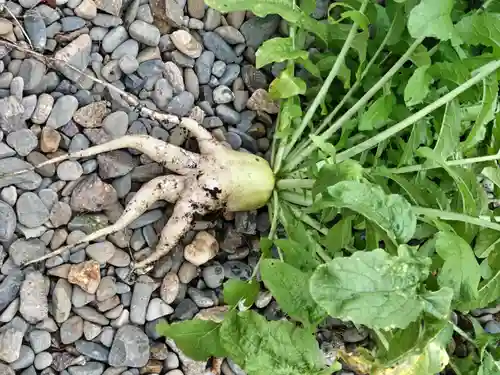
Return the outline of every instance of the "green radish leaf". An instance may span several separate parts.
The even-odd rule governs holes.
[[[453,298],[454,293],[452,289],[448,287],[444,287],[436,291],[428,291],[422,295],[425,305],[424,310],[430,313],[434,316],[440,315],[442,320],[447,320],[451,311],[451,305]]]
[[[453,100],[446,104],[445,111],[441,125],[438,139],[434,148],[434,152],[439,155],[441,159],[445,160],[455,152],[457,151],[457,147],[460,142],[461,124],[461,112],[457,100]]]
[[[496,186],[500,188],[500,169],[497,167],[485,167],[481,172],[482,176],[483,175],[496,185]]]
[[[333,164],[327,164],[321,167],[315,181],[312,191],[313,197],[327,190],[327,188],[336,184],[339,182],[346,180],[360,181],[363,176],[363,168],[357,161],[348,159],[339,163]]]
[[[404,98],[405,102],[408,107],[416,105],[422,103],[429,93],[430,89],[429,87],[433,81],[433,77],[427,73],[428,68],[429,70],[429,65],[425,65],[420,67],[416,69],[408,82],[405,88],[404,94]]]
[[[320,22],[309,16],[296,6],[295,0],[256,0],[252,1],[244,0],[206,0],[205,3],[210,7],[224,13],[239,11],[245,11],[249,10],[259,17],[264,17],[271,14],[277,14],[287,21],[313,33],[320,37],[324,42],[328,43],[329,39],[329,25]]]
[[[390,195],[385,194],[381,187],[357,181],[342,181],[327,188],[327,192],[322,198],[321,205],[324,207],[348,208],[363,215],[368,219],[372,221],[385,231],[392,240],[404,243],[410,240],[415,232],[416,226],[416,217],[410,205],[406,199],[399,195],[392,194]]]
[[[219,357],[226,357],[227,353],[221,344],[220,337],[220,333],[221,323],[217,323],[209,320],[199,320],[195,319],[171,324],[165,323],[161,323],[157,325],[157,332],[161,335],[173,339],[178,347],[188,356],[193,359],[199,361],[206,360],[210,357],[214,356]]]
[[[475,240],[474,253],[479,258],[484,258],[488,257],[491,252],[497,249],[497,246],[500,242],[500,232],[492,229],[486,228],[482,228],[479,232]],[[500,246],[498,249],[500,250]]]
[[[439,62],[431,65],[427,72],[435,78],[433,79],[439,80],[445,83],[448,88],[453,89],[459,86],[467,80],[469,79],[470,73],[468,69],[465,65],[458,61],[453,63],[447,62]]]
[[[410,165],[415,164],[414,160],[415,156],[415,151],[418,149],[420,145],[427,145],[429,138],[430,126],[428,122],[424,120],[420,120],[413,125],[409,140],[403,148],[403,153],[400,160],[399,159],[398,167],[405,165]]]
[[[352,216],[347,216],[349,217],[343,218],[332,227],[329,230],[325,238],[324,239],[323,244],[328,251],[329,254],[334,254],[341,251],[343,249],[351,246],[354,240],[352,233],[352,225],[354,217]]]
[[[480,278],[480,267],[469,244],[456,234],[449,232],[439,232],[436,236],[436,252],[444,261],[442,268],[439,272],[438,278],[438,282],[441,287],[448,287],[454,290],[454,300],[461,303],[475,300],[478,295],[478,286]]]
[[[467,151],[476,147],[478,143],[484,140],[486,133],[486,124],[493,119],[498,103],[498,82],[494,76],[490,76],[489,78],[483,80],[483,94],[481,110],[472,128],[465,141],[461,145],[462,150]]]
[[[286,375],[295,374],[299,375],[318,374],[325,366],[324,357],[313,334],[309,331],[298,327],[293,323],[286,321],[267,321],[256,312],[250,310],[241,313],[232,312],[224,321],[220,330],[221,341],[230,358],[238,364],[249,375],[262,375],[267,374]]]
[[[336,150],[334,146],[330,143],[326,142],[324,138],[320,136],[312,135],[308,135],[311,140],[318,148],[320,150],[324,153],[329,157],[335,158],[336,152]]]
[[[463,42],[470,45],[482,45],[496,48],[496,49],[500,48],[500,13],[480,12],[478,13],[473,13],[462,18],[455,26],[455,28]]]
[[[298,50],[294,47],[293,39],[289,38],[275,38],[265,41],[261,46],[256,53],[256,68],[259,69],[264,66],[274,62],[281,62],[289,60],[302,59],[308,59],[308,51]]]
[[[313,299],[331,315],[343,320],[350,320],[357,324],[362,324],[368,327],[384,329],[393,328],[405,328],[420,316],[424,305],[418,294],[420,284],[428,275],[430,263],[430,259],[426,258],[419,259],[409,254],[403,248],[398,256],[391,256],[382,249],[376,249],[369,252],[359,251],[347,258],[337,258],[324,265],[319,266],[311,278],[310,285],[310,291]]]
[[[324,311],[317,305],[308,292],[308,285],[310,275],[299,270],[290,265],[277,260],[265,259],[261,262],[260,269],[262,280],[267,288],[271,293],[278,303],[281,309],[293,319],[299,321],[307,328],[315,327],[326,315]]]
[[[282,250],[284,257],[284,261],[289,264],[295,268],[300,270],[306,273],[313,271],[320,263],[313,255],[313,254],[298,243],[292,240],[288,239],[279,239],[275,240],[275,244]]]
[[[298,58],[297,57],[296,62],[301,65],[310,73],[314,76],[318,78],[321,78],[321,73],[319,69],[311,60],[307,59]],[[349,78],[350,76],[350,70],[344,65],[345,70],[346,68],[349,73]]]
[[[482,283],[478,290],[476,299],[472,301],[465,301],[458,306],[461,311],[467,311],[478,308],[482,308],[488,305],[497,299],[500,294],[500,270],[495,275],[488,280]]]
[[[305,13],[309,15],[315,11],[316,7],[316,0],[300,0],[300,7]]]
[[[359,131],[366,131],[380,128],[389,123],[390,121],[389,117],[391,113],[396,102],[394,95],[387,95],[377,99],[374,103],[370,105],[368,109],[362,114],[359,124]]]
[[[256,280],[253,279],[249,282],[244,281],[236,279],[229,279],[224,285],[223,294],[225,303],[232,306],[237,306],[241,303],[247,308],[253,305],[258,295],[260,289],[259,284]]]
[[[281,72],[280,76],[272,81],[269,87],[269,92],[271,96],[275,99],[283,99],[288,98],[302,94],[305,94],[307,87],[305,82],[300,78],[292,76],[285,70]]]
[[[319,60],[316,64],[316,66],[320,72],[327,74],[336,61],[336,55],[326,55]],[[341,64],[340,69],[338,73],[338,79],[342,81],[344,85],[344,89],[350,87],[351,75],[351,70],[347,66],[344,60]]]
[[[438,1],[432,0],[422,0],[419,4],[411,10],[407,25],[409,33],[413,38],[434,37],[444,41],[451,39],[456,35],[451,17],[451,13],[453,9],[454,0],[442,0]]]
[[[497,360],[496,362],[489,352],[485,352],[483,360],[479,369],[477,373],[477,375],[498,375],[500,372],[500,364]]]

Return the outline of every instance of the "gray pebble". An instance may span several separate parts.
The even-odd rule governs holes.
[[[97,362],[89,362],[84,365],[80,366],[74,366],[68,367],[68,371],[70,375],[101,375],[104,371],[105,366],[103,363]]]
[[[26,32],[30,38],[33,44],[34,49],[42,53],[47,43],[47,38],[46,27],[45,23],[41,17],[37,13],[35,9],[30,9],[25,13],[24,18],[24,25]]]
[[[48,367],[52,364],[53,360],[53,358],[51,354],[47,352],[43,352],[37,354],[34,359],[34,365],[37,370],[42,370]]]
[[[139,44],[136,40],[132,39],[127,39],[114,50],[111,56],[112,59],[119,59],[124,56],[128,55],[135,58],[137,57],[139,50]]]
[[[11,239],[14,233],[16,226],[16,215],[12,207],[5,203],[0,200],[0,241],[7,241]]]
[[[241,25],[240,30],[241,33],[244,37],[247,45],[256,48],[260,46],[264,41],[269,39],[273,36],[277,29],[280,21],[280,17],[276,15],[269,15],[263,18],[257,17],[250,18]]]
[[[208,31],[203,36],[203,42],[205,47],[209,50],[213,52],[216,58],[225,62],[226,63],[232,63],[237,62],[240,60],[231,47],[220,35],[214,32]]]
[[[155,288],[155,284],[154,280],[144,274],[138,278],[133,290],[131,306],[130,313],[130,319],[132,323],[139,324],[144,324],[146,320],[147,307],[152,294]]]
[[[187,298],[188,299],[183,299],[176,307],[173,314],[172,315],[172,319],[184,320],[188,320],[193,318],[199,310],[199,309],[196,305],[191,299]]]
[[[82,166],[77,161],[67,160],[59,164],[57,168],[57,175],[60,180],[67,181],[74,181],[78,179],[82,176],[83,172]]]
[[[138,368],[145,366],[149,359],[150,346],[148,338],[140,328],[130,325],[125,325],[116,332],[109,355],[108,362],[111,366],[125,366]]]
[[[52,293],[52,298],[51,302],[52,308],[52,314],[56,322],[60,323],[64,322],[69,318],[71,309],[72,288],[68,281],[60,277],[57,282],[55,287]]]
[[[204,51],[196,61],[195,66],[195,71],[198,77],[199,82],[201,85],[206,84],[209,82],[213,65],[215,60],[215,56],[213,52],[209,51]]]
[[[21,286],[20,293],[20,313],[27,322],[34,324],[48,317],[48,302],[47,297],[49,290],[48,278],[47,280],[39,271],[29,272]]]
[[[218,27],[221,23],[221,16],[220,12],[212,8],[207,8],[206,11],[204,19],[205,26],[205,30],[213,30]]]
[[[212,74],[217,77],[219,78],[222,77],[226,69],[226,63],[220,60],[218,60],[213,64],[212,69]]]
[[[75,343],[75,349],[82,354],[92,359],[99,361],[104,362],[108,360],[109,350],[105,347],[97,343],[92,342],[83,340],[77,340]]]
[[[71,17],[65,17],[61,19],[62,28],[63,32],[70,32],[82,28],[86,25],[86,21],[82,18],[73,16]]]
[[[240,114],[236,111],[230,107],[224,104],[221,104],[216,107],[215,111],[217,115],[218,116],[226,123],[231,125],[235,125],[239,123],[241,118]]]
[[[54,128],[58,128],[68,123],[71,119],[73,115],[76,111],[78,107],[78,101],[74,96],[70,95],[65,95],[57,99],[48,118],[46,122],[47,126]]]
[[[35,354],[32,349],[28,346],[24,345],[22,345],[20,349],[19,358],[15,361],[11,363],[10,362],[10,367],[14,370],[19,370],[24,369],[30,367],[33,363],[35,358]]]
[[[119,67],[124,74],[130,74],[134,72],[138,69],[139,65],[139,64],[134,56],[127,54],[122,56],[119,60]]]
[[[20,223],[29,228],[35,228],[43,224],[48,220],[49,216],[49,211],[37,195],[31,192],[26,192],[21,195],[18,200],[16,205],[16,209],[18,220]]]
[[[186,67],[193,68],[195,65],[195,59],[192,58],[187,56],[176,50],[171,53],[171,58],[172,60],[177,66],[182,67]]]
[[[186,116],[191,110],[193,108],[195,99],[193,94],[187,91],[183,91],[172,99],[169,103],[167,107],[167,112],[168,112],[174,115],[181,116]]]
[[[62,202],[56,202],[53,206],[50,212],[50,221],[55,229],[57,228],[68,224],[71,219],[72,213],[71,208],[68,203]]]
[[[184,79],[187,92],[188,91],[193,94],[195,100],[198,99],[199,95],[199,83],[198,78],[196,74],[193,69],[187,67],[184,71]]]
[[[146,45],[156,47],[159,43],[160,37],[160,33],[159,29],[155,26],[147,23],[141,20],[136,20],[130,25],[129,30],[130,36],[139,42]]]
[[[183,75],[181,71],[177,65],[170,61],[164,64],[164,73],[168,81],[173,89],[174,93],[179,94],[185,90]]]
[[[38,144],[38,140],[35,134],[31,130],[27,129],[20,129],[22,130],[15,131],[9,134],[6,139],[7,144],[13,148],[20,156],[26,156],[36,148]]]
[[[219,80],[219,84],[229,86],[233,83],[240,74],[241,69],[239,64],[228,64],[224,73],[220,78]]]
[[[126,29],[122,26],[117,26],[109,31],[104,38],[101,43],[101,47],[104,51],[108,53],[112,53],[117,47],[128,39],[128,34]],[[95,24],[97,17],[93,21]]]
[[[220,104],[226,104],[231,102],[234,100],[235,96],[234,94],[229,87],[222,85],[220,85],[213,90],[213,99],[215,103]]]
[[[31,348],[33,349],[35,353],[39,353],[50,348],[51,344],[51,334],[47,331],[34,329],[28,335]]]

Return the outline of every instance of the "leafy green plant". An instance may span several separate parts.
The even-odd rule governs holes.
[[[313,333],[328,315],[370,328],[376,349],[348,353],[340,347],[338,359],[360,373],[389,374],[435,374],[447,367],[457,374],[497,374],[500,370],[500,352],[493,350],[495,340],[477,325],[470,335],[457,327],[449,317],[453,310],[464,313],[496,302],[500,296],[500,223],[478,178],[486,177],[500,190],[500,172],[496,162],[500,157],[500,115],[497,111],[500,58],[500,7],[492,0],[482,1],[475,9],[465,0],[386,0],[384,6],[373,0],[348,0],[331,5],[327,23],[310,17],[315,2],[288,0],[207,0],[207,4],[223,12],[250,10],[258,16],[278,14],[290,24],[288,36],[267,40],[256,53],[257,67],[266,69],[271,63],[286,62],[286,67],[270,85],[269,93],[281,103],[270,157],[277,181],[269,207],[271,222],[269,238],[262,239],[262,257],[250,282],[226,282],[223,293],[230,310],[221,322],[196,320],[162,325],[159,333],[174,339],[187,354],[199,360],[214,356],[228,356],[250,374],[327,374],[339,369],[338,361],[327,367]],[[288,321],[267,321],[251,308],[258,291],[261,280],[288,316]],[[445,348],[457,335],[474,349],[466,359],[450,357]],[[286,238],[277,237],[279,226],[286,230]],[[270,248],[275,246],[280,257],[273,257]],[[314,35],[314,50],[307,42]]]

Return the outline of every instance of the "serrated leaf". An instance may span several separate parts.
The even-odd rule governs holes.
[[[500,48],[500,14],[488,12],[475,12],[460,19],[460,20],[455,26],[456,30],[464,43],[472,45],[482,45],[496,48]]]
[[[478,143],[484,140],[486,133],[486,124],[494,118],[494,114],[497,107],[498,99],[498,83],[495,76],[491,76],[483,80],[483,93],[481,109],[476,120],[465,141],[460,145],[464,152],[476,147]]]
[[[433,77],[426,72],[429,68],[429,64],[418,68],[414,71],[405,88],[404,93],[404,99],[407,106],[413,106],[422,103],[429,93],[430,89],[429,87],[433,80]]]
[[[459,307],[461,311],[469,311],[473,309],[480,308],[487,306],[492,302],[498,299],[498,297],[500,294],[500,271],[498,271],[493,277],[486,281],[482,283],[477,294],[477,298],[472,301],[464,301]]]
[[[267,321],[256,312],[250,310],[236,314],[234,311],[224,321],[220,331],[221,341],[230,358],[238,364],[248,375],[265,375],[270,373],[280,375],[302,375],[315,374],[324,369],[325,365],[323,355],[313,334],[306,330],[298,327],[287,321]]]
[[[440,128],[438,139],[434,148],[434,152],[444,160],[457,151],[457,147],[460,142],[461,124],[461,113],[458,101],[453,99],[452,101],[448,102],[445,108],[445,112],[443,118]]]
[[[293,319],[299,321],[306,327],[315,327],[326,315],[324,311],[319,307],[308,292],[309,274],[303,272],[279,260],[266,259],[261,262],[260,269],[262,280],[267,288],[276,300],[281,309]]]
[[[329,39],[329,29],[327,25],[316,20],[309,16],[296,6],[294,0],[254,0],[250,1],[246,0],[205,0],[205,3],[210,7],[218,10],[223,13],[239,11],[245,11],[249,10],[259,17],[264,17],[270,14],[277,14],[287,21],[303,28],[319,36],[323,41],[327,43]]]
[[[157,325],[157,332],[161,335],[173,339],[178,347],[188,356],[193,359],[198,361],[207,360],[210,356],[223,357],[228,356],[221,344],[219,333],[222,324],[207,320],[197,320],[195,319],[171,324],[165,323],[161,323]]]
[[[451,39],[456,35],[451,17],[451,11],[453,10],[454,0],[442,0],[438,1],[432,0],[422,0],[418,5],[411,10],[407,25],[409,33],[413,38],[434,37],[444,41]]]
[[[381,187],[357,181],[342,181],[327,188],[327,194],[322,197],[321,204],[323,207],[332,206],[339,208],[348,208],[356,212],[361,214],[376,224],[386,232],[393,241],[397,241],[404,243],[410,240],[415,232],[416,226],[416,217],[410,205],[406,199],[399,195],[392,194],[388,195],[383,191]]]
[[[403,148],[403,153],[400,160],[399,159],[398,167],[405,165],[410,165],[414,164],[415,152],[421,144],[427,144],[429,129],[430,126],[426,120],[420,120],[413,125],[411,133],[407,143]]]
[[[227,305],[237,306],[241,303],[246,307],[252,306],[256,299],[260,290],[259,283],[253,279],[249,282],[244,281],[237,279],[231,279],[224,283],[224,287],[223,291],[224,301]]]
[[[380,128],[387,124],[390,120],[389,117],[393,109],[393,107],[396,101],[394,95],[387,95],[377,99],[362,115],[359,122],[359,131],[366,131]]]
[[[271,63],[299,59],[308,59],[308,51],[299,50],[295,47],[292,39],[288,37],[286,38],[273,38],[266,41],[261,45],[256,53],[256,68],[259,69],[264,66]]]
[[[310,291],[313,299],[331,315],[343,320],[350,320],[357,324],[363,324],[371,328],[404,328],[417,319],[422,311],[424,305],[418,295],[418,291],[421,281],[427,277],[430,263],[429,259],[421,260],[408,256],[391,256],[382,249],[377,249],[370,252],[359,251],[347,258],[337,258],[324,265],[319,266],[311,278],[310,285]]]
[[[461,302],[471,301],[477,298],[478,294],[478,288],[480,277],[480,267],[469,244],[459,236],[450,232],[439,232],[436,236],[436,243],[435,245],[437,254],[445,261],[438,275],[438,282],[441,287],[448,287],[454,290],[454,300]]]
[[[294,267],[304,272],[311,272],[320,264],[318,260],[305,247],[294,241],[290,239],[279,239],[275,240],[275,244],[282,250],[284,257],[284,261]]]
[[[488,257],[491,252],[496,249],[497,246],[500,242],[500,232],[492,229],[486,228],[482,228],[479,232],[475,240],[474,252],[476,256],[480,258],[484,258]]]
[[[273,99],[283,99],[293,97],[299,95],[305,94],[307,87],[306,83],[301,78],[295,77],[289,74],[287,70],[281,72],[280,76],[274,79],[271,83],[269,87],[269,93]]]

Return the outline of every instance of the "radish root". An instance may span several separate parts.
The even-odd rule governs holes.
[[[265,205],[271,196],[275,182],[274,175],[267,161],[259,156],[230,149],[221,144],[204,128],[190,117],[180,119],[176,116],[152,110],[142,105],[137,98],[109,83],[93,77],[65,62],[50,56],[46,56],[0,38],[0,43],[24,52],[36,58],[56,70],[63,65],[118,94],[136,111],[143,117],[148,117],[162,123],[178,124],[188,130],[197,140],[201,154],[190,152],[152,137],[143,135],[125,136],[81,151],[59,156],[27,169],[6,174],[0,177],[8,177],[21,174],[69,159],[86,158],[102,153],[124,148],[131,148],[143,153],[169,170],[175,173],[153,179],[142,187],[128,204],[120,218],[114,224],[87,235],[74,244],[62,247],[48,254],[24,264],[25,266],[51,258],[75,247],[96,240],[125,228],[146,211],[159,199],[175,204],[173,212],[162,232],[156,249],[150,256],[131,266],[131,272],[142,273],[153,263],[170,252],[171,250],[192,227],[195,216],[201,216],[213,211],[245,211],[257,209]]]

